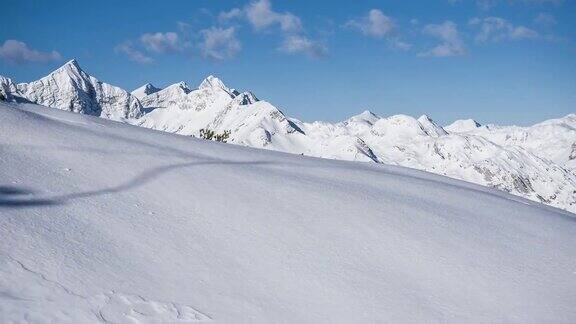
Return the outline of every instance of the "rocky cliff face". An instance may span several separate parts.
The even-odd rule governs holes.
[[[26,101],[18,90],[16,86],[11,79],[6,77],[0,76],[0,96],[5,99],[2,99],[9,102],[17,102]]]

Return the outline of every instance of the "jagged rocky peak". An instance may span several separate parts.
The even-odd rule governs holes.
[[[229,88],[218,78],[212,75],[210,75],[204,79],[201,83],[198,88],[202,90],[205,89],[209,89],[214,90],[219,89],[223,90],[228,93],[231,94],[234,92]]]
[[[152,84],[150,83],[146,83],[146,84],[132,91],[131,94],[135,96],[139,99],[140,99],[145,96],[148,95],[155,93],[163,89],[156,87]]]
[[[418,118],[418,121],[425,132],[429,135],[435,137],[437,137],[448,134],[441,126],[437,125],[437,123],[427,115],[422,115],[422,116]]]
[[[183,90],[186,92],[190,92],[191,90],[187,83],[185,81],[181,81],[173,85]]]
[[[29,91],[29,87],[37,83],[47,84],[51,82],[55,82],[59,83],[64,82],[69,82],[69,80],[82,79],[89,79],[90,76],[83,71],[76,60],[72,59],[61,66],[44,77],[36,81],[28,83],[19,83],[17,86],[19,91],[25,94],[25,93]]]
[[[18,91],[16,86],[11,79],[0,75],[0,95],[3,99],[1,100],[12,101],[17,101],[17,99],[22,96],[21,95]]]
[[[159,91],[158,92],[158,93],[162,92],[163,93],[176,93],[180,94],[182,93],[187,94],[191,92],[192,90],[185,81],[181,81],[170,85],[163,89]]]
[[[83,71],[75,59],[69,61],[45,77],[33,82],[17,84],[17,90],[25,99],[38,104],[64,110],[114,119],[131,118],[141,116],[141,106],[136,97],[122,89],[100,81]]]
[[[89,75],[84,72],[80,66],[76,59],[72,59],[64,64],[60,67],[52,72],[46,77],[54,77],[57,75],[63,75],[75,77],[89,77]]]
[[[240,93],[237,93],[233,101],[239,105],[249,105],[259,101],[259,100],[252,92],[248,91]]]
[[[61,69],[65,69],[71,71],[82,71],[76,59],[71,59],[58,69],[56,71],[60,70]]]

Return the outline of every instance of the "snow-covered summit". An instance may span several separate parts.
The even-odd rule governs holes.
[[[162,89],[156,87],[150,83],[146,83],[146,84],[136,89],[131,92],[132,95],[139,99],[143,98],[144,96],[152,94],[162,90]]]
[[[69,73],[74,73],[79,74],[83,72],[79,65],[79,64],[76,59],[71,59],[65,63],[60,67],[56,69],[53,73],[57,73],[62,71],[66,71]]]
[[[443,127],[446,131],[453,133],[457,133],[470,131],[474,130],[479,127],[481,127],[481,124],[476,121],[472,119],[465,119],[463,120],[457,120],[452,123],[448,125]]]
[[[210,75],[204,79],[200,84],[198,88],[198,89],[202,90],[204,89],[219,90],[217,89],[222,90],[230,94],[234,93],[233,92],[230,88],[225,85],[221,80],[213,75]]]
[[[114,119],[135,118],[141,115],[141,106],[137,98],[121,88],[102,82],[83,71],[76,60],[70,60],[59,68],[39,80],[28,83],[21,83],[17,85],[17,91],[25,98],[32,102],[64,110]]]
[[[361,113],[353,116],[344,121],[345,123],[362,122],[372,125],[379,119],[381,118],[376,114],[368,110],[366,110]]]
[[[422,128],[426,133],[427,134],[431,136],[436,137],[442,136],[447,134],[446,130],[445,130],[434,121],[433,119],[426,115],[422,115],[422,116],[418,118],[418,122],[419,122]]]

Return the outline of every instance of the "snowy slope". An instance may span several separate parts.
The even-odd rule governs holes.
[[[0,105],[0,322],[110,323],[189,323],[199,321],[219,323],[420,323],[440,322],[575,323],[576,220],[575,215],[488,188],[414,170],[384,165],[318,159],[216,143],[163,133],[78,114],[31,105]]]
[[[141,106],[137,98],[120,88],[104,83],[84,72],[75,60],[71,60],[64,65],[47,76],[29,83],[21,83],[17,85],[18,92],[32,102],[47,106],[70,111],[113,119],[133,118],[141,115]]]
[[[500,145],[482,136],[468,133],[448,133],[426,116],[415,119],[409,116],[397,115],[382,119],[372,114],[368,122],[360,115],[338,124],[317,123],[305,124],[301,127],[308,135],[322,142],[336,138],[360,138],[380,162],[424,170],[500,189],[524,197],[576,212],[576,176],[561,164],[549,159],[548,156],[538,154],[537,150],[531,150],[519,145]],[[311,151],[307,154],[325,157],[328,153]],[[576,141],[576,132],[563,137]]]
[[[473,120],[462,120],[445,127],[438,126],[431,117],[423,116],[417,119],[403,115],[380,117],[368,111],[338,123],[315,122],[307,123],[288,117],[271,103],[259,99],[251,92],[239,92],[227,86],[218,78],[209,75],[197,88],[190,87],[183,81],[161,89],[148,84],[133,91],[130,100],[142,105],[142,117],[127,119],[129,123],[140,126],[187,136],[199,136],[200,129],[209,129],[219,133],[231,131],[228,143],[298,154],[334,159],[392,164],[419,169],[495,188],[576,213],[576,117],[572,115],[525,128],[489,125],[483,126]],[[29,99],[36,102],[36,95],[51,98],[54,90],[47,82],[36,82],[37,86],[34,91],[20,85]],[[77,72],[77,62],[67,64],[50,75],[59,75],[66,71],[65,75],[83,75],[85,79],[94,79],[83,72]],[[17,97],[23,95],[0,78],[0,84]],[[72,93],[82,99],[83,93],[77,86]],[[40,100],[46,105],[53,106],[50,100]],[[64,80],[75,80],[67,76]],[[89,111],[78,111],[98,115]]]

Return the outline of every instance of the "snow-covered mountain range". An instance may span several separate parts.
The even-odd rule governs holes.
[[[7,93],[7,97],[23,98],[31,102],[50,107],[117,120],[128,118],[135,118],[141,116],[141,105],[137,98],[121,88],[102,82],[84,72],[75,60],[72,60],[48,75],[36,81],[14,85],[10,78],[0,77],[0,88]]]
[[[191,88],[183,81],[161,89],[149,84],[129,92],[99,81],[82,70],[74,59],[40,80],[16,85],[8,78],[0,77],[0,89],[10,101],[28,101],[51,107],[128,122],[140,126],[188,136],[198,136],[200,129],[209,129],[219,133],[230,130],[229,143],[325,158],[393,164],[427,171],[492,187],[576,213],[576,114],[552,120],[529,127],[482,125],[473,120],[460,120],[443,128],[426,115],[418,118],[402,115],[382,117],[367,111],[338,123],[317,122],[307,123],[286,116],[271,103],[258,99],[252,92],[240,92],[227,86],[215,76],[209,76],[196,88]]]

